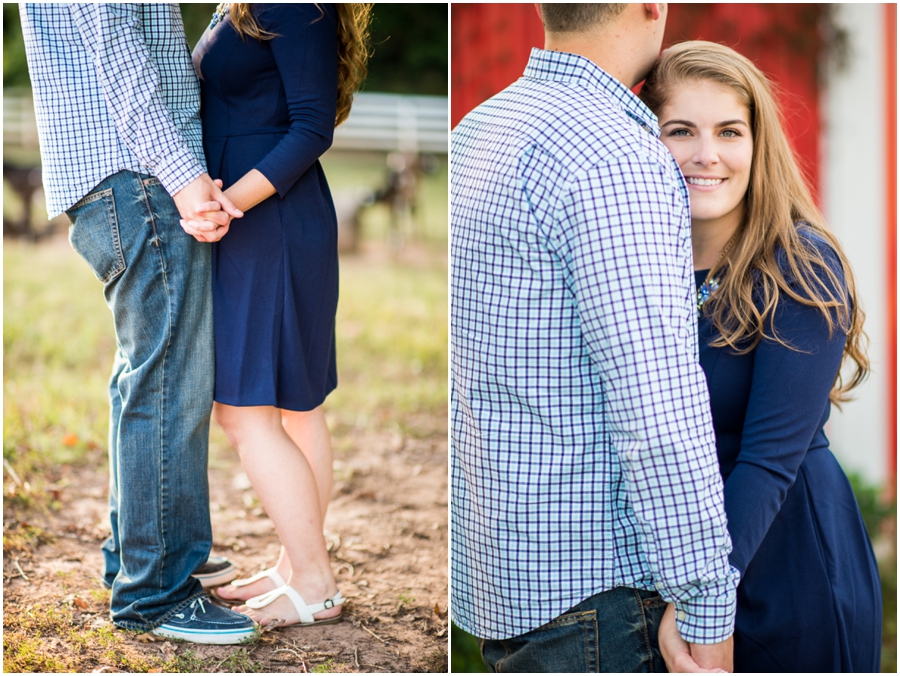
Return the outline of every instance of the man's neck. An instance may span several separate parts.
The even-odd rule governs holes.
[[[570,53],[585,57],[630,89],[643,79],[643,74],[637,72],[636,64],[638,60],[625,40],[617,39],[617,35],[611,30],[600,36],[590,33],[546,35],[544,50]]]

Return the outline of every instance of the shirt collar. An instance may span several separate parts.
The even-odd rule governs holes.
[[[660,133],[657,117],[630,89],[585,57],[571,53],[550,51],[533,48],[524,73],[525,77],[559,82],[576,83],[582,86],[599,91],[615,101],[625,113],[643,127],[658,137]]]

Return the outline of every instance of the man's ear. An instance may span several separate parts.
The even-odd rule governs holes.
[[[540,3],[533,3],[540,21],[543,23],[543,20],[542,16]]]
[[[645,3],[644,6],[645,10],[648,14],[653,20],[658,20],[661,15],[661,9],[659,3]],[[539,8],[538,6],[538,11],[540,11]]]

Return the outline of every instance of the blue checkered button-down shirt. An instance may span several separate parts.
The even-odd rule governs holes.
[[[199,81],[193,68],[178,4],[52,4],[20,3],[20,14],[33,90],[41,151],[43,181],[50,217],[55,217],[76,203],[105,178],[123,169],[156,176],[170,194],[176,193],[205,171],[199,111]]]
[[[686,640],[703,644],[725,640],[733,631],[738,572],[728,564],[729,542],[705,378],[699,366],[687,190],[676,163],[661,143],[655,116],[629,90],[584,57],[535,49],[522,78],[466,116],[452,133],[451,204],[452,292],[452,555],[454,620],[464,629],[483,638],[508,638],[541,626],[593,594],[620,586],[657,590],[676,605],[679,629]]]

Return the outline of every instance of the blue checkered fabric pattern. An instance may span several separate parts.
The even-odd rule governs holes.
[[[483,638],[504,639],[536,629],[593,594],[620,586],[657,590],[676,605],[679,630],[688,642],[711,643],[726,639],[733,631],[738,571],[728,564],[729,541],[706,384],[699,364],[687,187],[676,163],[660,141],[656,118],[632,92],[584,57],[534,49],[523,77],[467,115],[451,134],[452,357],[451,361],[452,603],[454,620],[465,630]]]
[[[178,4],[74,3],[20,3],[20,15],[33,91],[41,150],[43,180],[49,215],[55,217],[76,203],[106,177],[123,170],[155,175],[170,194],[174,194],[206,171],[199,111],[199,80],[193,68]]]

